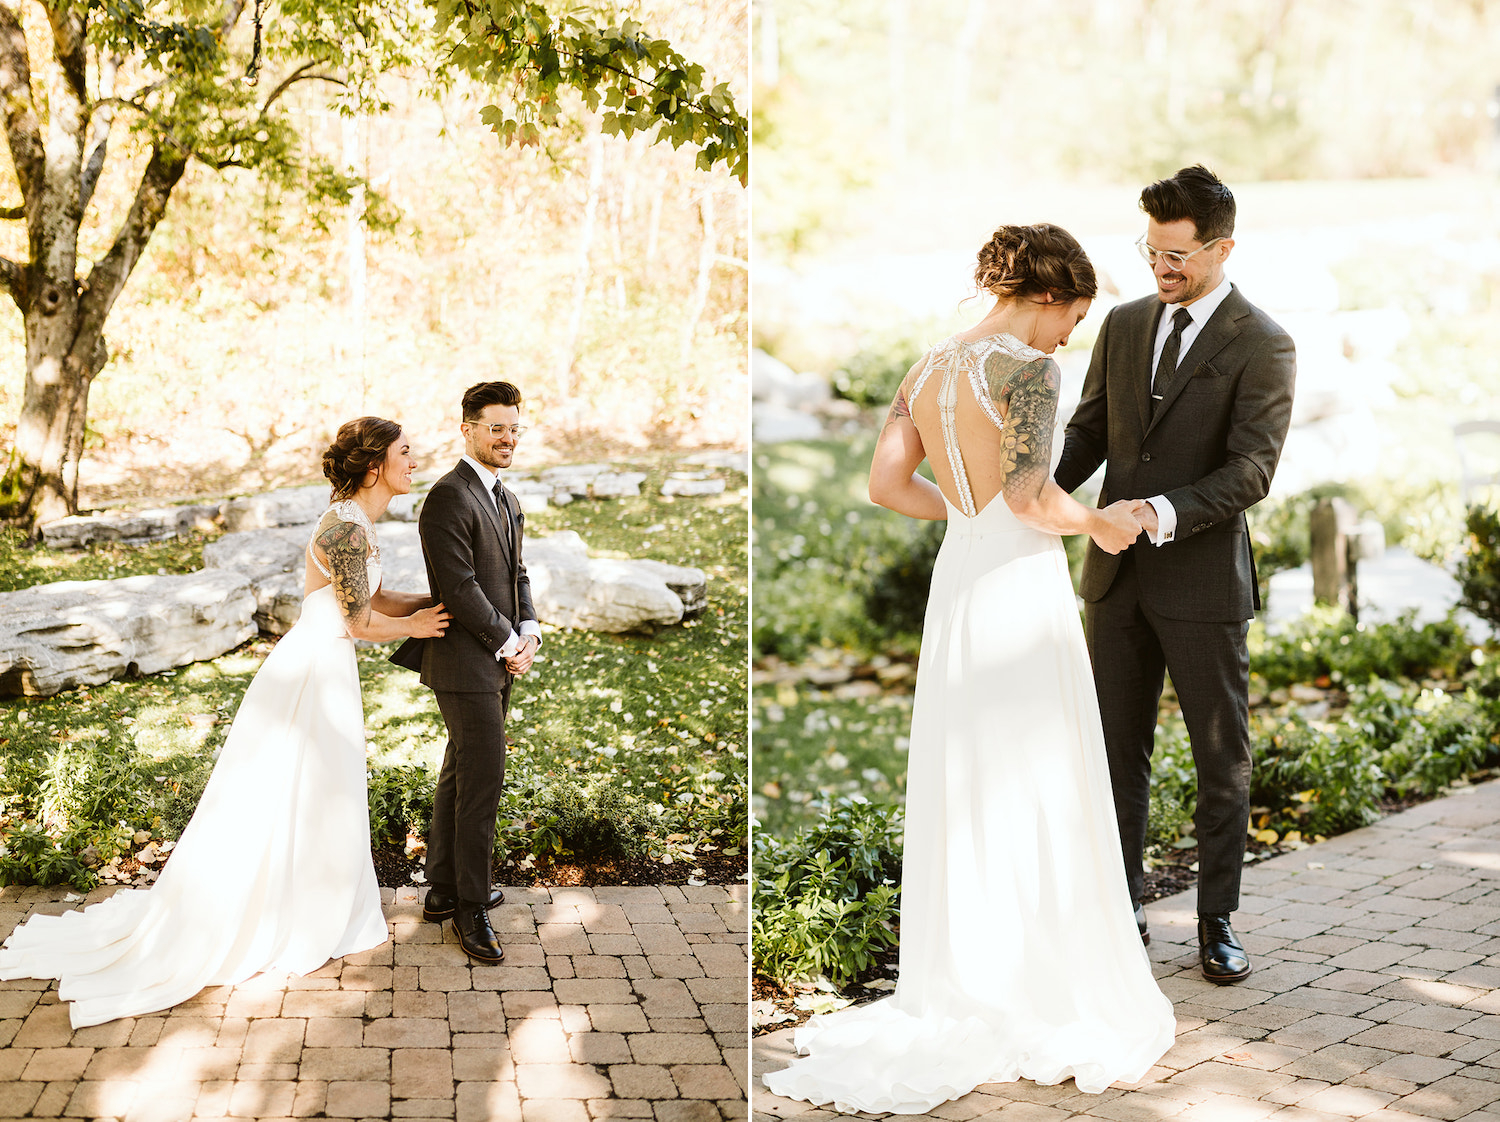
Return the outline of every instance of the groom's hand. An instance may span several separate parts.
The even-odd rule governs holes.
[[[1150,534],[1155,534],[1158,529],[1158,518],[1154,507],[1147,500],[1134,500],[1133,512],[1140,523],[1142,528]]]
[[[528,635],[523,638],[521,648],[516,654],[505,660],[507,668],[513,675],[518,676],[524,675],[531,668],[535,653],[539,646],[539,641],[533,636]]]

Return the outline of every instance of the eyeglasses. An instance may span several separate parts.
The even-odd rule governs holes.
[[[487,431],[492,437],[498,437],[507,432],[513,438],[518,438],[527,431],[527,426],[516,425],[494,424],[472,421],[463,421],[462,424],[471,425],[479,429]]]
[[[1218,242],[1224,240],[1222,237],[1214,238],[1197,249],[1185,254],[1180,252],[1159,250],[1147,243],[1144,234],[1135,244],[1143,258],[1153,267],[1159,259],[1164,260],[1173,271],[1180,271],[1189,259],[1208,249]]]

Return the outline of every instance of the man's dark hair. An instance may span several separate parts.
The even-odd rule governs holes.
[[[462,397],[462,418],[466,421],[477,421],[485,408],[491,405],[514,406],[519,408],[522,403],[522,395],[516,386],[504,381],[492,381],[479,383],[468,388]]]
[[[1233,236],[1237,205],[1231,192],[1209,169],[1200,164],[1179,170],[1174,176],[1160,180],[1146,187],[1140,196],[1140,208],[1150,217],[1160,223],[1167,223],[1188,219],[1193,221],[1195,239],[1202,243]]]

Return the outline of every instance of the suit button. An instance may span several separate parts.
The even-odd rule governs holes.
[[[1148,452],[1143,452],[1141,456],[1142,462],[1150,462],[1151,458],[1151,454]]]

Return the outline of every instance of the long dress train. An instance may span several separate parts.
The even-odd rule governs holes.
[[[239,983],[264,970],[307,974],[332,959],[378,946],[388,938],[370,851],[363,710],[354,648],[330,584],[305,597],[300,618],[270,652],[245,694],[201,800],[158,880],[149,889],[120,891],[83,911],[33,917],[10,936],[0,954],[0,978],[56,978],[74,1028],[170,1008],[209,986]],[[342,519],[369,524],[348,502],[334,508]],[[368,564],[370,589],[379,588],[379,562],[373,554]]]
[[[909,755],[898,982],[890,998],[812,1018],[794,1034],[801,1057],[763,1080],[773,1093],[842,1109],[919,1115],[982,1084],[1022,1079],[1053,1085],[1071,1077],[1082,1091],[1100,1092],[1116,1081],[1137,1081],[1172,1045],[1176,1027],[1170,1003],[1157,986],[1136,928],[1125,879],[1095,689],[1061,538],[1026,527],[998,495],[977,513],[948,506],[948,526],[932,575],[915,693]],[[930,373],[941,370],[940,405],[948,461],[965,506],[973,503],[952,420],[960,387],[980,398],[983,346],[998,343],[1022,360],[1039,355],[1007,335],[973,344],[952,340],[933,350],[912,402]],[[985,393],[981,400],[996,427],[1003,424]]]

